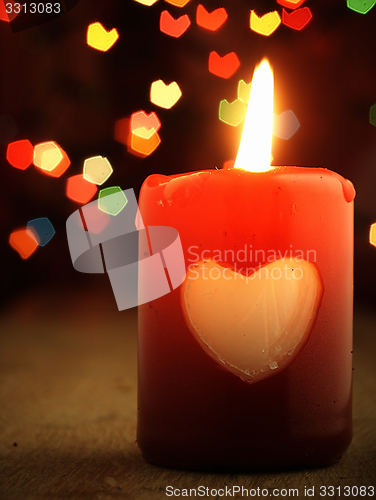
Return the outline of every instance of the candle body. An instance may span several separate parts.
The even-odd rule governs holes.
[[[171,226],[179,231],[187,269],[195,262],[212,261],[240,273],[246,268],[256,270],[268,265],[274,259],[300,258],[312,262],[320,277],[319,300],[305,340],[282,369],[266,371],[266,376],[253,379],[237,375],[200,342],[189,319],[181,286],[170,293],[139,307],[138,444],[147,461],[167,466],[189,468],[280,468],[298,466],[318,466],[334,463],[350,445],[352,433],[351,399],[352,377],[353,227],[353,186],[335,173],[320,168],[277,167],[269,172],[254,173],[236,169],[207,171],[177,176],[152,175],[145,181],[141,191],[139,205],[145,226]],[[246,286],[258,287],[257,277]]]

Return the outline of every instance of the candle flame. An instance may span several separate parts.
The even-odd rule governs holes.
[[[259,66],[255,69],[252,82],[247,113],[245,120],[241,141],[237,157],[234,167],[254,172],[261,172],[273,169],[270,165],[271,161],[271,150],[273,123],[273,73],[267,60],[263,59]]]

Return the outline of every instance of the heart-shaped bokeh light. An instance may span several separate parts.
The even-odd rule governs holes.
[[[216,52],[212,51],[209,56],[208,68],[211,73],[222,78],[228,79],[237,71],[240,65],[240,62],[235,52],[228,53],[222,57]]]
[[[191,23],[189,18],[187,14],[183,15],[176,19],[172,17],[168,11],[163,11],[160,16],[160,31],[168,35],[173,37],[178,38],[188,29]]]
[[[117,30],[114,28],[108,31],[104,28],[102,24],[98,22],[94,22],[88,26],[87,35],[87,44],[91,47],[97,50],[104,52],[108,51],[115,43],[119,37]]]
[[[312,17],[312,13],[308,7],[303,7],[289,13],[283,8],[282,15],[282,23],[287,26],[298,31],[302,30],[308,23]]]
[[[211,12],[208,12],[205,7],[199,4],[196,11],[196,21],[197,25],[208,30],[213,31],[217,30],[224,24],[228,17],[227,11],[222,7],[218,8]]]
[[[278,27],[281,23],[281,18],[277,11],[270,12],[260,17],[252,9],[250,17],[250,26],[251,30],[261,35],[266,36],[270,36]]]
[[[150,99],[152,103],[162,108],[169,109],[175,105],[182,95],[180,88],[177,82],[172,82],[167,85],[161,80],[157,80],[152,83],[150,91]]]

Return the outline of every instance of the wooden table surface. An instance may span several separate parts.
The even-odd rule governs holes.
[[[53,500],[70,499],[133,499],[142,500],[167,498],[166,487],[193,489],[200,486],[209,487],[209,498],[219,498],[212,489],[238,486],[251,489],[264,489],[264,495],[272,496],[274,488],[286,489],[280,496],[290,497],[288,489],[298,489],[300,499],[304,496],[304,487],[315,489],[313,498],[321,498],[319,486],[335,486],[333,498],[345,498],[346,486],[376,486],[376,314],[360,308],[355,314],[354,341],[354,437],[352,445],[339,462],[330,468],[274,473],[211,473],[176,471],[157,467],[145,462],[136,444],[136,345],[137,319],[135,310],[118,312],[110,290],[92,290],[60,291],[52,290],[32,293],[9,304],[2,312],[0,318],[0,500],[29,499]],[[364,498],[371,497],[369,488]]]

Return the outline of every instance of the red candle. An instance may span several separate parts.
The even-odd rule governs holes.
[[[353,216],[354,189],[351,183],[335,173],[322,168],[270,167],[270,149],[251,160],[248,151],[258,151],[265,123],[270,128],[272,104],[256,118],[255,103],[262,101],[255,95],[258,78],[254,76],[249,108],[235,168],[166,176],[154,175],[145,180],[141,192],[139,206],[145,226],[172,226],[180,232],[187,272],[185,283],[167,295],[139,307],[138,445],[147,461],[162,465],[187,468],[280,468],[294,466],[318,466],[334,463],[350,445],[352,430],[351,407],[352,368]],[[245,163],[252,163],[254,171],[244,170]],[[270,89],[270,79],[258,85]],[[245,139],[250,132],[253,140]]]

